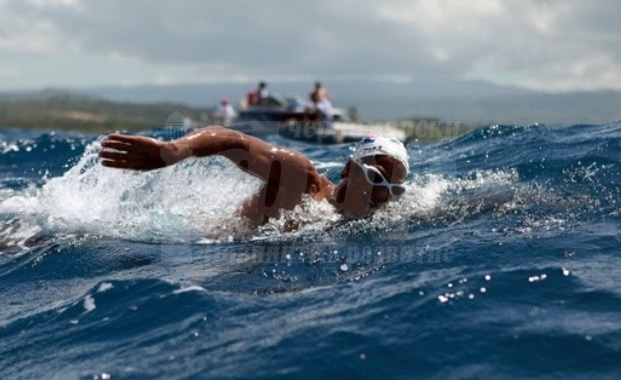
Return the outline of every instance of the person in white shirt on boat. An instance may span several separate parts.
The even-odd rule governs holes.
[[[328,128],[332,126],[331,123],[333,112],[333,107],[331,102],[328,98],[324,98],[315,104],[316,112],[317,110],[319,120],[324,127]]]
[[[305,197],[318,201],[327,201],[343,214],[352,218],[364,218],[373,214],[385,204],[402,196],[406,189],[403,184],[409,171],[408,152],[399,140],[382,137],[369,137],[360,141],[353,155],[344,166],[341,183],[334,184],[324,175],[319,173],[307,157],[296,151],[272,145],[258,138],[220,126],[209,126],[192,132],[178,139],[166,142],[147,137],[118,134],[111,134],[101,143],[102,149],[99,154],[103,166],[114,168],[147,171],[170,166],[190,157],[223,156],[236,164],[239,169],[262,180],[264,184],[242,204],[238,214],[254,227],[266,223],[269,218],[278,218],[283,210],[291,210],[302,203]]]
[[[222,99],[216,108],[213,115],[217,123],[226,127],[230,126],[237,115],[237,112],[235,112],[235,109],[231,103],[227,98],[222,98]]]
[[[216,121],[216,123],[222,125],[226,127],[230,126],[237,115],[236,111],[227,98],[222,98],[220,103],[216,109],[214,113],[214,117]]]
[[[309,96],[312,103],[318,119],[324,127],[330,127],[333,113],[333,108],[330,95],[320,82],[316,82],[314,88],[311,92]]]
[[[265,99],[269,97],[269,91],[265,82],[260,82],[258,88],[257,92],[259,100]]]
[[[257,104],[260,105],[264,105],[270,96],[269,91],[265,82],[260,82],[258,86],[258,88],[256,92]]]

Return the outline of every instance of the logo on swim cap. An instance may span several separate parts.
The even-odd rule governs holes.
[[[380,155],[387,155],[393,157],[404,165],[408,174],[409,172],[408,153],[402,142],[395,138],[388,138],[380,136],[375,137],[367,137],[362,139],[358,144],[352,158],[358,160],[364,157]]]

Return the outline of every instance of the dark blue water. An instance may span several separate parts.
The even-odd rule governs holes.
[[[3,378],[103,379],[170,378],[517,378],[619,378],[621,372],[621,196],[621,124],[556,128],[541,126],[492,126],[434,144],[409,143],[412,172],[405,197],[366,221],[345,221],[326,204],[308,204],[254,231],[245,230],[233,211],[259,184],[220,159],[190,160],[171,168],[149,173],[124,172],[100,167],[96,158],[99,136],[0,129],[0,373]],[[305,145],[275,136],[268,140],[304,151],[329,178],[337,179],[352,146]],[[291,217],[302,221],[300,230],[290,233],[280,232]],[[154,130],[147,134],[166,137],[170,131]]]

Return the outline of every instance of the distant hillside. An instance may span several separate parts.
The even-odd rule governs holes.
[[[76,130],[93,133],[103,133],[117,130],[138,131],[164,126],[171,123],[177,125],[189,120],[195,122],[206,121],[211,110],[195,108],[180,104],[170,103],[143,104],[133,103],[118,103],[90,96],[77,95],[60,91],[45,91],[40,93],[20,94],[6,94],[0,95],[0,125],[31,128]]]
[[[528,124],[541,123],[549,125],[598,124],[621,120],[621,91],[606,91],[559,93],[538,93],[483,85],[479,83],[462,83],[461,87],[445,88],[418,88],[410,93],[413,84],[387,84],[357,83],[349,84],[339,83],[329,87],[336,106],[344,108],[353,106],[357,108],[361,121],[443,120],[473,127],[492,124]],[[67,129],[98,133],[120,130],[138,131],[161,127],[171,122],[177,125],[189,119],[194,123],[206,124],[219,98],[216,93],[236,100],[235,94],[242,96],[248,86],[241,84],[228,85],[146,86],[134,88],[109,88],[105,90],[82,90],[78,93],[59,90],[13,93],[0,93],[0,125],[50,129]],[[271,88],[274,93],[289,93],[304,96],[304,86],[299,84],[274,84]],[[450,89],[455,95],[446,95]],[[469,89],[478,88],[470,94]]]
[[[421,99],[397,100],[380,104],[376,102],[360,103],[361,113],[373,115],[378,119],[406,118],[426,116],[475,124],[520,124],[527,125],[538,123],[554,126],[582,124],[601,124],[621,120],[621,92],[615,91],[599,91],[595,92],[551,93],[542,93],[503,95],[480,97],[448,97]]]

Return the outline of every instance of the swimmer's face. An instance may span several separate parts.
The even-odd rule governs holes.
[[[355,218],[363,218],[372,215],[379,207],[403,194],[404,189],[402,185],[408,172],[402,163],[390,156],[380,155],[361,158],[358,162],[352,160],[346,166],[344,173],[344,179],[337,197],[337,201],[341,206],[344,213]]]
[[[370,196],[371,204],[378,206],[398,198],[404,193],[405,188],[400,185],[404,183],[407,172],[403,164],[391,156],[385,155],[379,155],[365,157],[359,160],[358,164],[352,166],[353,175],[357,177],[358,183],[361,178],[367,184],[362,184],[361,188],[370,189]]]

